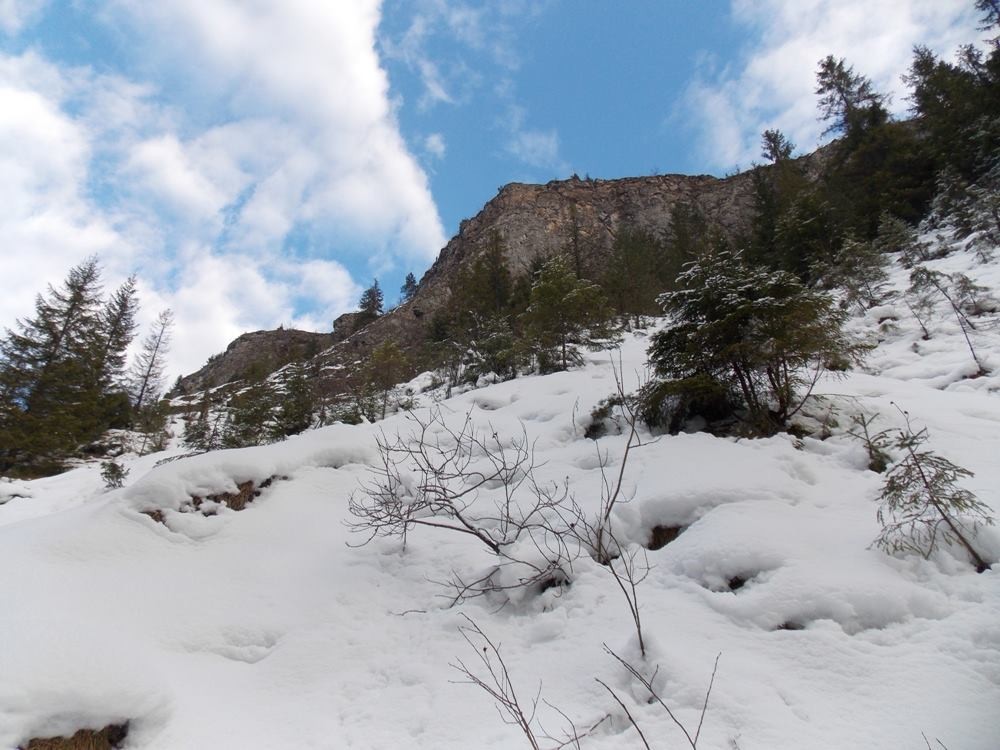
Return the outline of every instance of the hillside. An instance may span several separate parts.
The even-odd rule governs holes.
[[[353,314],[342,315],[324,341],[324,351],[318,358],[331,382],[321,388],[337,392],[344,365],[348,369],[380,342],[392,339],[408,350],[422,343],[431,316],[446,305],[458,275],[483,253],[494,236],[502,240],[506,264],[515,277],[527,273],[533,261],[562,251],[577,255],[595,277],[607,266],[614,238],[626,228],[664,237],[672,231],[673,211],[681,206],[695,211],[712,227],[733,240],[747,232],[753,215],[753,178],[749,171],[724,178],[708,176],[662,175],[616,179],[569,179],[538,185],[512,183],[502,187],[477,215],[461,223],[458,233],[447,244],[421,280],[414,298],[356,331]],[[292,332],[279,330],[246,333],[201,369],[181,379],[173,395],[192,394],[208,384],[221,385],[236,378],[248,367],[248,342],[259,361],[272,371],[289,361],[281,356]],[[833,146],[829,145],[796,161],[807,174],[813,176]]]
[[[899,295],[850,322],[877,345],[862,370],[822,380],[800,424],[805,437],[719,438],[704,434],[653,435],[642,429],[623,466],[629,439],[620,422],[595,441],[585,436],[593,409],[614,390],[617,371],[631,390],[643,369],[650,330],[631,333],[618,353],[587,354],[585,366],[566,372],[522,378],[454,395],[424,389],[417,409],[372,425],[332,425],[272,445],[179,458],[183,449],[123,460],[130,472],[123,489],[104,491],[96,463],[48,479],[0,484],[0,592],[0,747],[127,721],[127,748],[513,748],[527,745],[518,727],[503,723],[490,697],[453,666],[489,680],[481,651],[499,666],[487,643],[469,629],[473,621],[496,645],[526,711],[537,703],[532,729],[560,737],[570,720],[593,750],[643,746],[629,714],[653,747],[687,747],[682,731],[606,650],[632,663],[693,735],[720,653],[698,747],[744,750],[919,748],[937,740],[953,750],[995,750],[1000,732],[1000,577],[996,567],[978,575],[957,546],[929,555],[888,555],[870,545],[880,531],[875,512],[883,476],[870,471],[864,445],[847,434],[853,414],[873,416],[877,430],[903,428],[905,410],[916,429],[928,429],[929,448],[975,473],[961,484],[1000,513],[1000,316],[984,311],[971,337],[989,372],[978,378],[962,331],[943,299],[925,311],[928,339]],[[611,520],[622,548],[648,556],[649,573],[635,589],[647,653],[643,659],[626,599],[608,569],[585,554],[571,555],[558,585],[515,586],[552,548],[544,526],[525,537],[487,595],[453,603],[455,576],[468,584],[489,572],[497,558],[471,534],[418,526],[402,541],[351,532],[350,501],[364,503],[383,466],[378,444],[410,439],[421,422],[429,425],[424,447],[446,446],[470,422],[494,453],[475,452],[470,468],[489,472],[490,458],[525,447],[534,452],[534,479],[559,499],[564,486],[588,518],[599,512],[603,487],[622,471],[622,499]],[[969,276],[998,294],[1000,265],[945,233],[927,267]],[[481,485],[474,508],[505,507],[503,482]],[[982,528],[975,543],[990,560],[1000,560],[1000,529]],[[523,483],[512,496],[514,507],[530,513],[540,496]],[[895,258],[890,282],[898,294],[906,286],[909,272]],[[421,291],[428,299],[443,272],[425,278]],[[412,490],[421,476],[404,468],[400,480]],[[469,248],[459,241],[440,263]]]

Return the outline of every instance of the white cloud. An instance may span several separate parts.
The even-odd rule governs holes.
[[[382,39],[382,47],[387,55],[402,62],[418,75],[423,86],[423,92],[418,103],[421,110],[427,110],[439,103],[455,104],[455,98],[449,91],[451,84],[445,81],[438,64],[431,60],[425,50],[429,29],[430,20],[424,15],[418,13],[404,33],[397,40]]]
[[[16,317],[24,317],[33,310],[33,297],[49,283],[58,283],[69,268],[91,254],[127,254],[125,243],[110,221],[93,211],[84,194],[92,148],[87,132],[61,111],[62,99],[67,87],[58,72],[31,53],[18,57],[0,57],[0,175],[0,234],[4,239],[5,250],[0,256],[0,275],[4,280],[4,294],[0,296],[0,321],[9,327]]]
[[[424,138],[424,150],[432,159],[442,159],[446,153],[446,144],[444,136],[440,133],[431,133]]]
[[[210,81],[233,117],[230,128],[251,121],[257,132],[252,145],[270,156],[250,169],[255,193],[247,208],[247,226],[236,225],[235,234],[281,233],[303,220],[335,223],[349,232],[375,241],[381,251],[426,260],[433,258],[445,240],[425,176],[399,135],[388,96],[388,82],[373,45],[379,18],[379,3],[372,0],[343,3],[317,3],[307,0],[250,4],[228,0],[205,3],[192,0],[162,0],[156,3],[123,1],[117,4],[166,60],[183,55],[191,73]],[[342,200],[349,187],[368,198],[353,198],[348,206]],[[241,167],[247,170],[249,154],[241,154]],[[377,237],[378,227],[387,227],[387,236]]]
[[[383,34],[380,45],[387,58],[400,62],[419,78],[422,88],[417,107],[425,111],[439,104],[464,106],[483,93],[484,81],[492,79],[488,92],[504,114],[496,120],[495,127],[506,136],[502,152],[530,167],[549,172],[569,172],[569,167],[559,154],[559,135],[554,129],[527,127],[527,111],[519,99],[511,76],[522,64],[520,48],[522,30],[546,12],[553,3],[549,0],[505,0],[498,2],[473,4],[462,0],[395,0],[394,8],[411,19],[405,29],[396,35]],[[436,143],[428,139],[424,144],[424,151],[433,158],[437,156]]]
[[[732,10],[735,21],[751,30],[755,41],[733,62],[719,69],[710,59],[686,94],[683,118],[700,132],[704,156],[717,167],[726,168],[759,160],[759,136],[765,128],[778,127],[805,151],[817,145],[824,127],[816,120],[815,75],[819,60],[829,54],[846,59],[858,73],[869,77],[880,91],[892,95],[894,113],[906,112],[905,89],[899,77],[908,68],[914,44],[924,44],[949,57],[958,45],[976,37],[973,3],[962,0],[899,0],[890,3],[865,0],[734,0]]]
[[[440,104],[459,106],[468,104],[484,87],[484,82],[498,75],[507,76],[522,66],[521,43],[524,28],[546,13],[553,4],[552,0],[499,0],[487,3],[471,3],[464,0],[390,0],[386,4],[394,15],[409,16],[409,24],[398,34],[384,33],[378,41],[386,58],[400,62],[419,78],[422,90],[416,106],[425,112]]]
[[[32,20],[37,16],[46,4],[46,0],[0,0],[0,30],[9,35],[14,35],[18,33]]]
[[[199,218],[211,218],[216,216],[226,203],[226,194],[193,164],[190,157],[175,135],[170,134],[139,142],[132,150],[126,166],[127,173],[150,193],[186,214]]]
[[[0,270],[10,291],[0,298],[0,326],[31,313],[33,296],[89,254],[100,254],[110,287],[135,270],[140,276],[144,320],[171,306],[176,316],[172,369],[190,373],[242,331],[291,324],[328,329],[333,316],[355,306],[361,291],[344,264],[348,261],[373,269],[427,263],[444,243],[443,231],[424,173],[398,132],[386,77],[374,47],[380,7],[378,0],[358,0],[347,3],[160,0],[155,3],[109,0],[100,15],[127,30],[122,35],[140,47],[149,67],[101,75],[88,68],[59,67],[35,53],[0,56],[0,232],[13,252],[0,253]],[[0,1],[0,28],[7,29],[14,12],[29,6]]]
[[[513,156],[528,165],[537,168],[561,168],[563,164],[559,156],[559,139],[558,134],[554,129],[545,131],[540,130],[518,129],[513,133],[506,146],[507,151]]]
[[[505,145],[505,149],[507,153],[530,167],[561,173],[569,172],[569,167],[560,155],[560,145],[558,133],[554,128],[546,130],[526,127],[527,114],[525,109],[514,102],[513,84],[508,79],[498,84],[497,93],[501,99],[506,99],[510,102],[507,107],[506,116],[500,125],[510,132]]]

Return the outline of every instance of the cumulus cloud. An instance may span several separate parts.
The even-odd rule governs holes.
[[[126,168],[132,179],[149,193],[186,214],[206,218],[216,217],[226,202],[226,193],[192,163],[190,156],[174,134],[169,134],[140,142],[132,150]]]
[[[0,56],[0,230],[14,252],[0,255],[0,270],[12,291],[0,299],[0,325],[12,325],[15,317],[30,314],[33,295],[91,253],[100,255],[110,287],[135,270],[140,274],[144,321],[166,306],[175,309],[174,374],[192,371],[242,331],[285,324],[328,329],[333,316],[355,306],[361,290],[346,268],[349,263],[376,269],[427,262],[444,243],[443,229],[423,171],[399,133],[386,77],[374,45],[381,4],[376,0],[343,3],[168,0],[106,0],[98,14],[143,50],[129,67],[110,73],[58,65],[36,52]],[[0,0],[0,29],[17,32],[41,4]]]
[[[893,112],[904,113],[908,107],[900,75],[908,68],[914,44],[924,44],[949,57],[958,45],[976,37],[973,3],[936,0],[900,0],[890,3],[842,0],[732,0],[732,19],[752,33],[753,42],[733,62],[724,65],[711,58],[704,60],[698,78],[689,86],[680,114],[699,133],[704,158],[721,169],[760,160],[759,137],[764,128],[778,127],[805,151],[818,144],[824,127],[817,120],[814,91],[817,62],[828,54],[845,58],[859,73],[870,78],[879,90],[891,95]]]
[[[193,77],[210,80],[212,92],[224,103],[230,127],[246,123],[254,129],[253,148],[265,154],[254,166],[258,153],[236,154],[237,163],[253,176],[254,196],[247,204],[248,230],[278,233],[304,220],[336,225],[356,236],[371,237],[374,227],[389,227],[379,248],[408,258],[431,259],[443,244],[443,230],[424,175],[399,134],[389,99],[389,85],[374,46],[380,3],[370,0],[347,3],[317,3],[306,0],[251,4],[229,0],[206,3],[189,0],[165,0],[155,3],[120,0],[115,5],[165,60],[183,59]],[[346,206],[343,196],[357,187],[366,200],[354,196]]]
[[[5,293],[0,297],[0,318],[6,326],[31,311],[34,295],[50,283],[58,283],[67,269],[91,254],[126,255],[125,242],[110,220],[93,211],[85,193],[92,148],[87,131],[61,111],[67,86],[59,72],[32,53],[18,57],[0,57],[0,172],[5,176],[0,182],[0,234],[4,239],[5,250],[0,256],[0,272],[4,280]]]
[[[46,0],[0,0],[0,30],[9,35],[16,34],[28,23],[35,18],[46,4]]]

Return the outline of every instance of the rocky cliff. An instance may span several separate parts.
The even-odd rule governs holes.
[[[265,377],[290,362],[311,359],[334,343],[337,338],[331,333],[318,333],[281,328],[274,330],[245,333],[230,343],[225,352],[215,355],[197,372],[181,378],[171,393],[172,396],[188,395],[210,388],[241,380]]]
[[[387,339],[396,340],[405,350],[421,342],[429,316],[446,304],[459,270],[484,251],[495,234],[501,237],[507,262],[514,276],[525,272],[535,258],[567,250],[583,253],[589,267],[599,269],[605,262],[616,235],[624,228],[641,229],[660,236],[669,232],[673,209],[682,203],[699,211],[709,224],[734,238],[749,226],[753,208],[753,175],[747,172],[724,178],[708,176],[661,175],[607,180],[574,178],[537,185],[514,183],[503,186],[475,217],[465,220],[420,282],[415,298],[354,332],[351,313],[340,318],[333,334],[309,334],[299,331],[264,331],[243,335],[201,370],[181,381],[187,392],[201,384],[225,382],[246,369],[246,351],[273,352],[271,358],[279,368],[292,341],[328,347],[318,355],[330,379],[346,372],[372,348]],[[807,173],[820,154],[802,157]]]

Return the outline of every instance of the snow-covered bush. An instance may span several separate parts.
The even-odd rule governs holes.
[[[677,279],[679,288],[658,298],[671,324],[654,336],[648,354],[657,374],[673,383],[674,397],[696,401],[708,390],[728,392],[743,421],[752,431],[774,433],[799,411],[824,369],[843,369],[859,360],[867,348],[843,331],[845,316],[829,295],[807,287],[792,273],[771,270],[747,262],[739,250],[715,249],[690,264]]]

